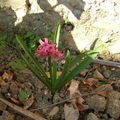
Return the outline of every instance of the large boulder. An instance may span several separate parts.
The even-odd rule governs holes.
[[[102,52],[103,57],[110,58],[115,56],[120,57],[120,49],[119,45],[120,41],[120,4],[119,0],[73,0],[75,1],[69,0],[1,0],[0,3],[0,33],[2,32],[13,33],[21,33],[28,31],[32,31],[37,33],[40,32],[45,32],[53,29],[57,22],[61,22],[66,21],[70,22],[74,27],[73,29],[67,29],[62,34],[65,40],[66,46],[71,47],[80,51],[88,50],[93,48],[102,44],[106,46],[103,50],[103,54]]]

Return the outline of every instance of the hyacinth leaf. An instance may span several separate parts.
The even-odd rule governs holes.
[[[44,78],[46,77],[42,76],[43,75],[39,72],[37,70],[31,63],[30,61],[29,63],[25,56],[21,53],[21,56],[22,58],[25,62],[34,75],[42,82],[44,83],[42,84],[45,84],[48,88],[49,89],[51,90],[50,81]]]
[[[67,51],[65,62],[65,64],[61,74],[54,85],[54,87],[61,82],[61,81],[65,76],[65,75],[67,72],[69,68],[68,69],[70,62],[70,53],[71,52]]]
[[[54,37],[54,42],[56,46],[56,50],[58,50],[59,44],[60,33],[61,29],[61,25],[59,24],[57,24],[54,36],[53,39]]]
[[[25,53],[29,58],[29,61],[32,61],[30,62],[28,62],[28,60],[21,52],[21,56],[26,63],[27,65],[30,69],[39,79],[40,80],[50,89],[51,89],[50,82],[50,81],[44,70],[39,64],[38,62],[32,55],[24,44],[20,39],[21,38],[16,37],[18,42],[23,49]]]
[[[55,92],[62,89],[62,87],[64,87],[66,83],[67,83],[71,80],[78,74],[86,68],[98,54],[100,52],[97,52],[101,49],[98,48],[94,50],[92,54],[92,51],[90,55],[84,55],[84,59],[81,61],[80,59],[79,61],[77,60],[79,64],[80,65],[78,65],[74,68],[73,69],[73,70],[69,72],[67,73],[66,74],[63,79],[60,79],[60,82],[57,83],[54,89]],[[76,57],[75,59],[77,59]],[[69,67],[68,70],[69,71]]]
[[[24,51],[29,58],[34,64],[36,66],[36,70],[37,68],[39,72],[40,71],[46,78],[48,78],[44,70],[40,65],[38,62],[29,51],[27,47],[21,39],[20,36],[18,36],[17,34],[16,39],[20,46]]]
[[[52,78],[52,84],[51,82],[52,86],[51,84],[52,88],[52,92],[51,90],[52,94],[55,94],[53,93],[54,89],[54,86],[56,82],[57,78],[57,69],[58,65],[57,61],[54,61],[52,65],[53,65],[52,68],[52,75],[51,80]],[[55,48],[57,51],[59,46],[59,41],[61,28],[60,24],[57,24],[53,38],[54,38]]]
[[[54,82],[53,91],[54,95],[56,91],[56,88],[59,88],[59,83],[60,85],[63,79],[64,79],[65,75],[67,72],[69,68],[68,69],[70,62],[70,53],[71,52],[67,51],[65,62],[65,64],[61,74],[59,77],[58,79],[57,77],[55,84]]]
[[[81,54],[75,57],[71,62],[71,63],[70,63],[69,68],[71,70],[71,68],[74,68],[75,65],[76,65],[77,63],[79,64],[81,59],[82,60],[85,57],[88,56],[88,57],[91,57],[94,56],[93,58],[95,58],[97,55],[102,49],[103,48],[103,45],[101,45],[93,50],[87,51],[83,53],[80,53]],[[95,56],[94,55],[95,55]]]

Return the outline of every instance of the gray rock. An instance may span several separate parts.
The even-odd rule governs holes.
[[[111,72],[112,71],[108,70],[106,66],[103,66],[103,74],[105,78],[110,78]]]
[[[42,32],[44,33],[49,30],[53,30],[56,24],[56,21],[59,22],[67,21],[72,23],[74,27],[75,28],[68,32],[63,32],[63,39],[64,39],[67,46],[76,49],[80,51],[88,50],[92,48],[100,45],[103,44],[107,47],[103,48],[105,52],[101,53],[103,57],[108,58],[113,58],[113,54],[119,54],[120,52],[119,42],[120,38],[120,11],[120,4],[119,0],[73,0],[75,1],[69,0],[16,0],[0,0],[0,33],[7,33],[11,34],[23,32],[30,31],[37,33]],[[105,76],[108,76],[107,72]]]
[[[115,91],[114,91],[110,93],[108,97],[107,108],[107,113],[112,117],[116,119],[118,119],[120,116],[120,93]]]
[[[91,113],[89,113],[87,117],[87,120],[100,120],[95,114]]]
[[[104,111],[106,106],[106,102],[107,102],[105,98],[101,96],[95,95],[91,96],[93,97],[88,97],[86,100],[87,103],[90,109],[94,109],[96,112],[100,111]]]

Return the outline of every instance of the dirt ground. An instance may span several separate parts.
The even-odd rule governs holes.
[[[13,105],[12,107],[6,104],[0,100],[0,120],[32,120],[29,115],[23,114],[27,111],[34,112],[35,115],[43,118],[49,120],[120,120],[120,69],[98,64],[92,64],[77,76],[69,83],[58,93],[55,95],[53,101],[51,100],[52,96],[46,87],[26,68],[21,70],[12,68],[9,63],[10,61],[14,60],[20,56],[11,48],[7,47],[5,53],[0,55],[0,94],[4,100],[6,100]],[[14,105],[18,106],[26,110],[25,112],[21,114],[20,109],[15,109]],[[21,97],[21,91],[25,95]],[[38,118],[33,118],[36,120]],[[43,60],[43,64],[45,64]],[[60,74],[60,69],[59,72]]]

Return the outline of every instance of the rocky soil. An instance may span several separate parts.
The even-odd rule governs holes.
[[[120,118],[120,69],[104,66],[93,64],[92,64],[77,76],[67,85],[66,85],[62,91],[54,96],[54,98],[53,102],[58,104],[51,107],[45,107],[52,104],[51,101],[51,95],[50,93],[45,87],[28,69],[20,70],[13,70],[8,64],[9,61],[12,60],[17,57],[18,57],[15,52],[14,56],[9,48],[9,50],[4,56],[3,53],[0,57],[1,62],[0,63],[1,68],[0,75],[0,94],[4,96],[4,99],[10,102],[11,103],[30,111],[34,111],[37,115],[41,116],[49,120],[49,119],[54,120],[80,120],[78,119],[87,120],[119,120]],[[32,120],[31,118],[27,117],[24,115],[22,115],[12,108],[0,101],[0,110],[1,114],[0,116],[0,120]],[[28,94],[27,99],[26,99],[22,101],[19,96],[21,90],[28,91],[32,91],[30,92],[32,93]],[[40,61],[46,69],[47,71],[47,66],[44,61]],[[66,100],[66,102],[58,103],[59,101],[63,101]],[[73,51],[73,56],[77,53]],[[72,98],[76,98],[77,99],[68,100]],[[64,61],[63,59],[63,63],[59,64],[61,65],[65,62]],[[59,68],[59,73],[61,69],[62,68]],[[9,57],[7,56],[10,55]]]

